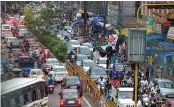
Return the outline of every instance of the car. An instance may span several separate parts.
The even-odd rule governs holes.
[[[25,25],[18,25],[17,27],[17,31],[21,30],[22,29],[27,29]]]
[[[26,29],[20,29],[17,34],[17,37],[24,37],[24,35],[26,35],[30,32]]]
[[[74,49],[78,49],[76,48],[80,47],[80,42],[77,40],[70,40],[69,42],[69,46],[70,44],[73,48]]]
[[[60,107],[81,107],[81,100],[79,94],[78,96],[78,92],[77,89],[64,89],[59,93],[60,97]]]
[[[32,44],[35,44],[36,40],[33,38],[28,38],[30,39],[26,39],[29,43],[30,47]]]
[[[12,46],[11,45],[11,41],[15,40],[19,40],[15,37],[8,37],[6,41],[7,48],[8,47]]]
[[[14,36],[10,33],[5,33],[1,35],[1,38],[6,39],[9,37],[13,37]]]
[[[25,56],[27,54],[23,52],[22,49],[18,48],[13,48],[9,53],[9,58],[13,57],[18,58],[20,56]]]
[[[11,25],[9,24],[2,24],[2,29],[0,30],[5,31],[11,31]]]
[[[79,66],[81,66],[82,61],[88,59],[87,55],[77,54],[76,57],[75,61],[76,59],[76,64]]]
[[[82,86],[82,84],[79,77],[75,76],[68,76],[64,77],[61,85],[61,89],[77,89],[81,97],[83,95]]]
[[[108,78],[107,72],[106,71],[103,67],[99,66],[93,66],[91,67],[90,67],[89,71],[87,73],[91,79],[92,80],[96,82],[97,82],[101,75],[102,77],[103,75],[103,79],[104,77],[106,81]]]
[[[172,95],[170,94],[174,95],[174,84],[171,80],[160,78],[155,78],[151,80],[150,84],[155,87],[158,86],[160,89],[160,91],[162,94],[163,95],[166,97],[169,95]]]
[[[97,63],[98,66],[101,66],[106,69],[106,65],[107,59],[106,57],[102,58],[98,58],[96,63]]]
[[[59,59],[53,58],[48,58],[45,60],[45,64],[52,65],[59,65],[61,63],[57,60]]]
[[[82,43],[83,46],[89,46],[87,47],[91,50],[89,51],[93,51],[93,45],[90,43]]]
[[[54,75],[55,73],[55,78],[57,82],[62,82],[62,81],[64,77],[68,76],[68,73],[66,68],[64,67],[66,66],[62,66],[57,65],[53,66],[52,65],[53,69],[54,73],[55,71]]]
[[[90,67],[95,66],[95,64],[93,60],[87,59],[88,60],[83,60],[82,63],[81,67],[82,66],[85,73],[87,73],[87,71],[88,71]]]
[[[30,78],[42,78],[43,72],[41,69],[31,69],[30,72],[29,76],[30,74]]]
[[[78,54],[87,55],[89,59],[90,58],[92,57],[92,53],[87,46],[80,46],[77,50],[77,52]]]
[[[19,40],[12,40],[11,43],[11,48],[20,48],[21,47],[20,42]]]

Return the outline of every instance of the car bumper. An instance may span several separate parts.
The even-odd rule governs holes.
[[[59,78],[55,78],[57,82],[59,82],[63,81],[63,78],[65,77],[57,77]]]
[[[60,105],[60,107],[81,107],[81,105],[62,105],[64,106]]]

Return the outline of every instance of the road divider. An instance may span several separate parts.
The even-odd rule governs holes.
[[[107,107],[115,107],[116,105],[111,101],[105,101],[102,96],[103,96],[100,92],[95,82],[89,78],[89,76],[83,72],[83,69],[81,67],[71,63],[68,61],[67,60],[66,65],[67,71],[69,72],[70,76],[77,76],[81,79],[83,86],[83,92],[84,92],[90,97],[93,102],[95,102],[99,107],[101,104],[101,103],[105,102],[106,106]]]

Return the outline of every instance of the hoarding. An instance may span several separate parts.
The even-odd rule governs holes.
[[[137,62],[141,62],[145,61],[145,58],[146,54],[145,56],[146,44],[146,30],[144,29],[138,29],[138,30],[134,28],[130,28],[132,29],[128,29],[128,60],[131,61]]]

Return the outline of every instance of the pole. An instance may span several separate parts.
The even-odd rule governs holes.
[[[121,26],[119,25],[121,25],[120,21],[121,23],[121,12],[120,14],[121,10],[121,3],[120,5],[121,1],[119,1],[119,7],[118,5],[119,10],[118,17],[118,21],[119,31],[119,35],[121,35]]]
[[[137,99],[138,95],[137,97],[138,89],[137,91],[138,87],[138,63],[135,63],[135,94],[134,92],[135,96],[134,94],[135,98],[135,105],[133,106],[137,107],[137,103],[138,103]]]
[[[109,1],[105,1],[105,10],[104,23],[104,38],[106,35],[106,19],[108,7],[107,2]]]
[[[169,6],[173,5],[174,7],[174,4],[144,4],[140,6],[137,11],[136,18],[136,26],[137,30],[139,26],[138,19],[139,21],[139,13],[141,8],[145,6],[167,6],[171,5]]]

